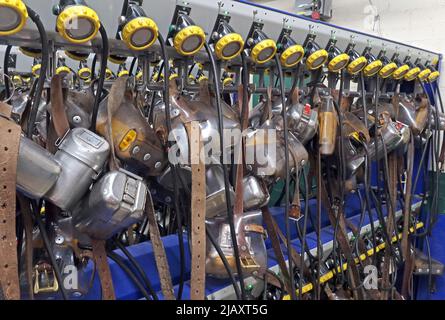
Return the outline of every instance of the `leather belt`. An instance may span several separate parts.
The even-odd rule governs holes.
[[[152,244],[155,257],[155,260],[160,280],[161,287],[163,295],[165,300],[175,300],[174,292],[168,263],[165,251],[156,220],[151,194],[148,191],[146,206],[145,210],[148,218],[149,226],[150,239]]]
[[[20,293],[17,254],[16,223],[16,173],[21,131],[21,127],[13,122],[4,118],[0,114],[0,290],[4,297],[9,300],[14,299],[20,299]],[[7,110],[7,106],[3,104],[1,110]],[[8,119],[10,114],[4,114]]]
[[[108,262],[107,257],[105,246],[105,240],[91,239],[93,258],[95,262],[98,272],[100,279],[102,290],[102,300],[115,300],[115,294]]]
[[[206,246],[205,221],[206,209],[206,188],[205,165],[200,156],[203,145],[201,138],[201,130],[198,121],[192,121],[185,124],[187,131],[189,140],[191,168],[192,172],[191,209],[191,254],[193,258],[191,264],[191,291],[190,296],[192,300],[203,300],[205,297],[205,270]]]
[[[273,250],[279,266],[281,272],[285,279],[284,283],[286,291],[295,299],[295,293],[291,289],[290,281],[292,281],[289,275],[288,269],[286,265],[283,253],[280,244],[279,240],[278,235],[275,228],[273,218],[267,206],[261,208],[263,216],[263,219],[266,225]]]
[[[30,206],[30,202],[27,198],[22,195],[18,194],[17,198],[18,198],[20,209],[24,224],[25,236],[25,272],[26,278],[28,285],[28,294],[31,300],[34,299],[33,284],[32,286],[33,280],[33,225],[32,214]]]
[[[411,248],[411,244],[409,240],[409,234],[411,210],[412,179],[413,172],[414,152],[414,139],[412,134],[411,139],[408,146],[407,157],[406,184],[405,193],[404,207],[403,212],[403,227],[401,244],[402,250],[402,255],[405,261],[401,294],[407,299],[409,295],[409,287],[410,281],[412,274],[414,265],[413,256]]]

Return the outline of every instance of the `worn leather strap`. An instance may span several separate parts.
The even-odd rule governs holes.
[[[205,270],[206,246],[205,221],[206,209],[206,188],[205,165],[200,156],[203,145],[201,138],[201,130],[198,121],[193,121],[185,124],[187,130],[189,141],[189,145],[192,176],[191,201],[191,254],[193,258],[191,264],[191,291],[190,296],[192,300],[203,300],[205,297]]]
[[[320,184],[321,192],[321,199],[323,204],[328,212],[328,217],[332,226],[334,227],[338,224],[337,240],[339,244],[341,250],[344,254],[347,260],[349,277],[351,282],[350,285],[353,288],[357,288],[357,290],[354,290],[354,297],[359,300],[362,300],[364,296],[363,289],[359,287],[359,272],[352,254],[352,250],[349,244],[346,228],[344,221],[344,215],[341,207],[337,207],[337,215],[334,211],[334,208],[330,204],[330,200],[329,202],[326,186],[323,179]],[[336,222],[338,218],[340,221]]]
[[[113,284],[105,247],[105,240],[92,239],[91,243],[92,245],[92,250],[93,256],[95,263],[100,279],[102,290],[102,300],[115,300],[115,296]]]
[[[25,274],[28,286],[28,294],[30,299],[33,300],[34,298],[33,283],[33,221],[32,214],[30,206],[30,202],[27,198],[20,194],[18,194],[17,197],[19,202],[20,210],[23,220],[24,224],[25,236]]]
[[[411,216],[411,202],[412,186],[412,182],[414,159],[414,139],[412,134],[408,147],[407,156],[406,182],[405,189],[405,195],[403,213],[403,227],[401,243],[402,253],[405,263],[403,273],[403,277],[401,295],[408,299],[409,293],[409,285],[413,270],[413,257],[411,249],[411,243],[409,239]]]
[[[125,76],[117,79],[113,84],[110,90],[107,103],[107,123],[105,133],[105,137],[109,143],[111,151],[109,164],[111,170],[116,170],[121,165],[116,157],[114,143],[112,125],[112,118],[115,113],[119,108],[123,102],[126,88],[127,78],[129,77]]]
[[[70,128],[68,120],[65,109],[63,96],[62,81],[62,77],[59,75],[54,75],[51,80],[51,94],[50,92],[51,100],[51,111],[52,121],[54,125],[54,128],[59,138],[64,136],[65,134]]]
[[[390,209],[387,216],[387,234],[392,237],[394,230],[393,218],[395,215],[395,206],[397,199],[397,156],[394,152],[388,155],[389,177],[388,176],[389,187],[389,191],[390,199],[389,203],[391,204]],[[383,289],[382,294],[382,300],[388,300],[389,296],[390,275],[389,271],[390,271],[391,254],[391,250],[385,250],[384,255],[384,261],[382,269],[382,285]]]
[[[284,283],[286,291],[290,294],[294,296],[296,294],[292,292],[290,282],[290,278],[288,270],[280,244],[277,232],[274,225],[273,218],[270,212],[268,207],[261,207],[262,212],[263,220],[266,225],[268,232],[270,241],[281,272],[284,277]]]
[[[17,254],[16,223],[16,173],[18,156],[20,141],[21,127],[13,122],[4,118],[0,114],[0,290],[5,298],[9,300],[14,299],[20,299],[20,293]]]
[[[148,191],[145,210],[148,217],[150,238],[153,248],[154,255],[157,268],[160,280],[161,287],[163,295],[165,300],[175,300],[174,292],[168,263],[165,251],[156,220],[155,210],[154,210],[152,198],[150,193]]]

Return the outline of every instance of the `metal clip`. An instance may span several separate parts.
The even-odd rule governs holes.
[[[249,269],[257,269],[260,267],[252,257],[240,257],[240,261],[242,266],[242,268]]]

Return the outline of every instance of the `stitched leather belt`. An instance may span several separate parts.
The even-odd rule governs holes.
[[[148,191],[146,206],[145,210],[148,218],[149,226],[150,239],[152,243],[155,260],[160,280],[161,287],[163,295],[165,300],[175,300],[175,299],[168,262],[166,256],[165,250],[161,238],[156,220],[151,194]]]
[[[91,243],[92,245],[92,251],[96,266],[100,279],[102,290],[102,300],[115,300],[115,294],[108,262],[107,257],[105,246],[105,240],[100,240],[92,239]]]
[[[16,223],[16,175],[17,163],[20,141],[21,127],[13,122],[6,119],[0,115],[0,286],[1,292],[6,299],[20,299],[20,293],[18,269],[17,254]],[[5,109],[3,105],[2,110]]]
[[[205,270],[206,246],[205,224],[206,206],[205,198],[206,190],[205,165],[200,156],[200,153],[203,148],[203,144],[201,140],[201,133],[198,121],[193,121],[185,124],[189,139],[191,168],[192,172],[191,209],[191,254],[193,258],[191,264],[191,291],[190,296],[192,300],[203,300],[205,297]]]

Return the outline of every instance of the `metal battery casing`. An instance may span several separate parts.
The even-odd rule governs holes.
[[[147,187],[140,177],[122,169],[118,171],[110,171],[94,184],[90,193],[83,201],[80,212],[73,214],[73,223],[75,228],[79,231],[87,234],[91,237],[97,239],[107,239],[118,232],[127,228],[143,219],[147,191]]]
[[[56,162],[54,155],[49,152],[33,141],[23,136],[22,135],[20,142],[17,169],[17,189],[32,198],[41,198],[54,186],[61,173],[62,169],[58,162]]]
[[[58,149],[55,155],[55,160],[62,167],[62,171],[55,185],[46,196],[48,200],[64,210],[69,210],[81,199],[88,190],[91,183],[95,180],[102,169],[109,155],[110,148],[108,143],[105,139],[86,129],[82,128],[74,128],[67,133],[57,145]]]
[[[268,204],[270,198],[269,193],[266,187],[262,185],[258,178],[251,175],[243,177],[243,209],[247,211],[252,210],[258,209]]]

